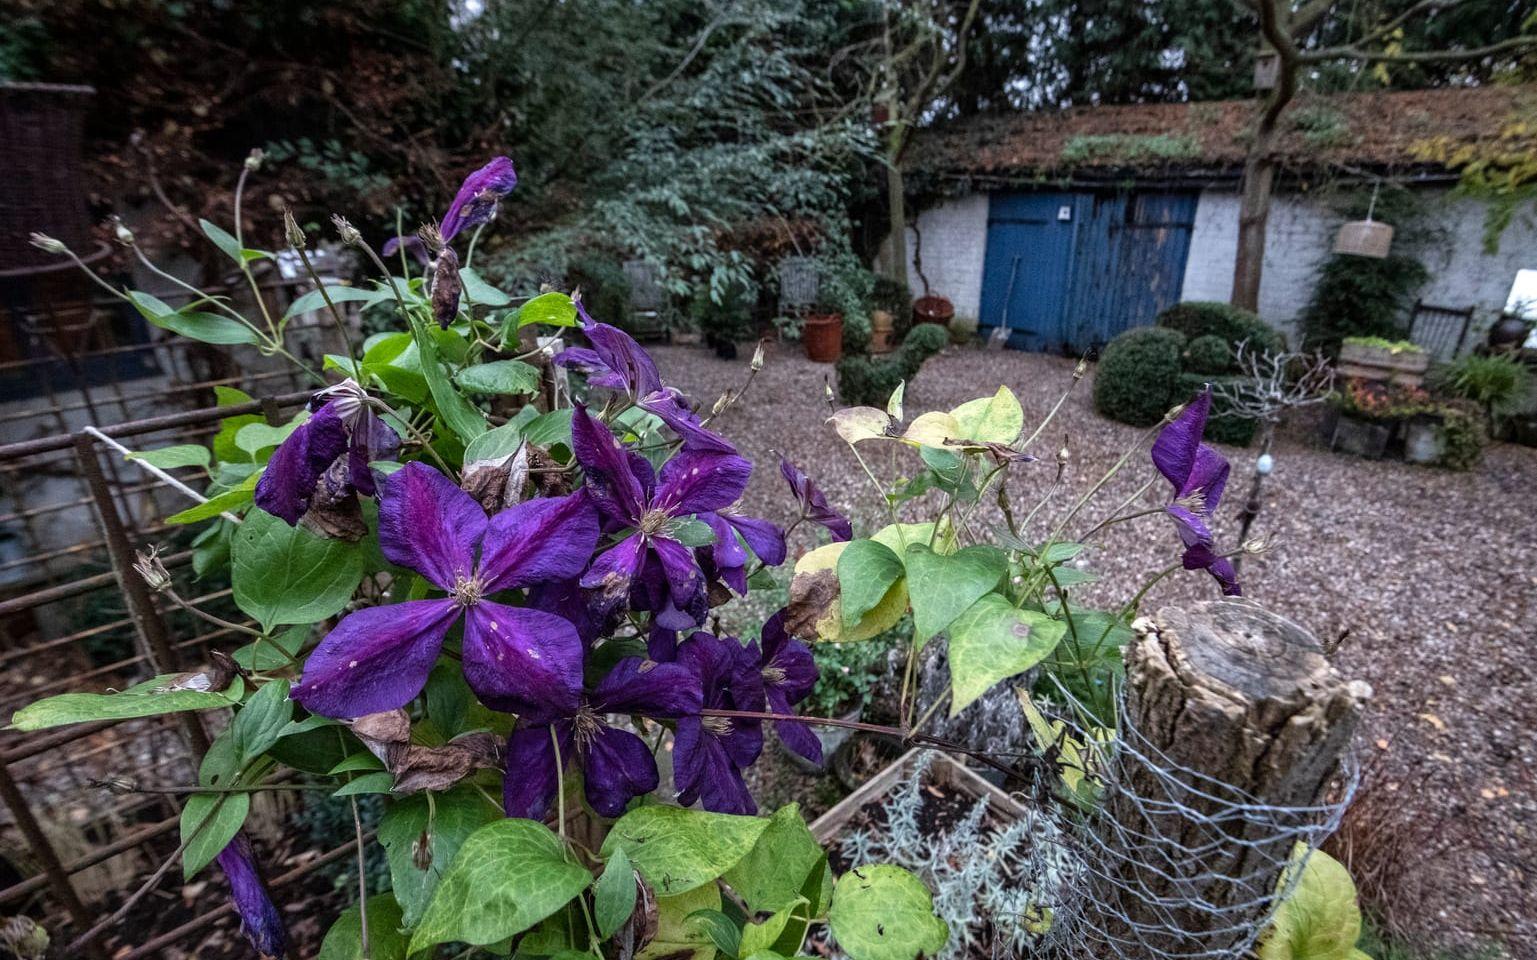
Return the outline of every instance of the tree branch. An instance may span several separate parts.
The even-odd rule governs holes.
[[[1313,63],[1344,59],[1376,63],[1434,63],[1473,60],[1530,47],[1537,47],[1537,35],[1510,38],[1482,47],[1459,50],[1427,51],[1391,53],[1384,51],[1366,51],[1350,46],[1327,48],[1299,55],[1299,63]]]

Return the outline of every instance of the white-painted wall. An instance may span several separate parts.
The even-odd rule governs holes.
[[[989,202],[986,193],[975,193],[948,200],[922,211],[918,218],[918,228],[922,234],[922,263],[933,293],[946,297],[953,303],[957,316],[975,318],[979,315],[983,268],[986,245]],[[909,263],[909,281],[914,298],[923,295],[923,284],[914,265]],[[879,267],[885,267],[891,263],[890,238],[882,244],[878,259]],[[908,256],[913,257],[916,247],[915,231],[908,227],[907,234]]]
[[[1428,303],[1458,308],[1474,305],[1476,313],[1470,342],[1498,318],[1518,269],[1537,268],[1537,219],[1529,212],[1517,217],[1502,237],[1497,254],[1486,254],[1482,246],[1485,206],[1476,200],[1452,197],[1446,189],[1426,188],[1425,209],[1431,235],[1418,249],[1395,248],[1419,257],[1432,276],[1417,294]],[[1330,254],[1342,218],[1328,208],[1297,195],[1281,195],[1275,198],[1270,216],[1260,297],[1260,315],[1296,343],[1297,318],[1309,302],[1319,269]],[[1237,240],[1239,197],[1232,191],[1205,190],[1199,199],[1181,299],[1226,301],[1230,295]]]
[[[1432,278],[1418,293],[1427,303],[1458,308],[1474,305],[1476,312],[1470,343],[1498,318],[1518,269],[1537,269],[1537,215],[1528,207],[1503,234],[1497,254],[1486,254],[1483,249],[1485,206],[1476,200],[1452,197],[1446,188],[1426,188],[1426,217],[1434,227],[1428,240],[1414,253],[1426,264]],[[1296,343],[1296,320],[1310,299],[1319,268],[1329,256],[1341,218],[1330,208],[1293,193],[1276,196],[1270,218],[1260,302],[1260,315]],[[923,264],[933,290],[953,301],[958,316],[978,316],[987,233],[988,194],[978,193],[945,201],[922,211],[917,221],[923,236]],[[1180,299],[1225,301],[1230,297],[1237,238],[1239,199],[1232,190],[1209,189],[1200,194]],[[923,292],[916,270],[909,270],[914,297]],[[878,262],[889,264],[890,240],[882,245]],[[911,228],[907,237],[910,257],[916,240]]]

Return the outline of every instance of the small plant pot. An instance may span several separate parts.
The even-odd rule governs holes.
[[[1342,412],[1335,421],[1330,440],[1330,448],[1370,459],[1380,459],[1385,453],[1393,432],[1392,424],[1359,418]]]
[[[887,354],[894,348],[894,319],[889,312],[882,310],[876,310],[871,312],[871,337],[869,350],[873,354]]]
[[[1406,424],[1404,434],[1404,458],[1406,462],[1417,464],[1434,464],[1441,461],[1447,451],[1439,417],[1416,417]]]
[[[842,357],[842,346],[843,319],[841,314],[808,314],[801,334],[807,358],[813,362],[826,363],[835,363]]]

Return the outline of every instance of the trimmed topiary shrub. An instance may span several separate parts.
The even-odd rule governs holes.
[[[1206,440],[1243,447],[1250,444],[1257,430],[1258,422],[1232,415],[1221,398],[1214,395],[1213,401],[1204,436]],[[1215,385],[1238,378],[1197,373],[1182,373],[1179,378],[1173,404],[1188,399],[1204,389],[1207,383]]]
[[[1096,372],[1093,397],[1096,411],[1112,419],[1138,426],[1149,426],[1159,421],[1177,401],[1176,395],[1182,370],[1182,356],[1188,339],[1178,330],[1155,326],[1130,329],[1115,337],[1103,351]]]
[[[1236,348],[1237,344],[1246,340],[1251,348],[1268,352],[1277,352],[1284,349],[1285,341],[1282,335],[1268,326],[1253,312],[1221,302],[1192,301],[1176,304],[1166,309],[1156,318],[1155,325],[1178,331],[1191,340],[1209,336],[1219,337],[1231,347]]]
[[[1191,339],[1185,351],[1185,369],[1190,372],[1221,375],[1230,372],[1233,365],[1234,351],[1227,341],[1214,334],[1207,334]]]
[[[925,323],[914,326],[903,339],[903,349],[914,351],[920,354],[919,363],[943,351],[950,342],[950,336],[947,328],[937,324]]]
[[[944,327],[933,324],[922,324],[913,328],[905,338],[901,347],[883,358],[848,354],[836,366],[840,399],[847,404],[883,407],[900,382],[914,378],[926,360],[942,351],[949,342],[949,331]]]

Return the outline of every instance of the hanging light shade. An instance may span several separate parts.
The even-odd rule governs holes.
[[[1345,222],[1340,228],[1334,246],[1334,252],[1383,259],[1389,255],[1394,229],[1391,225],[1369,219]]]

